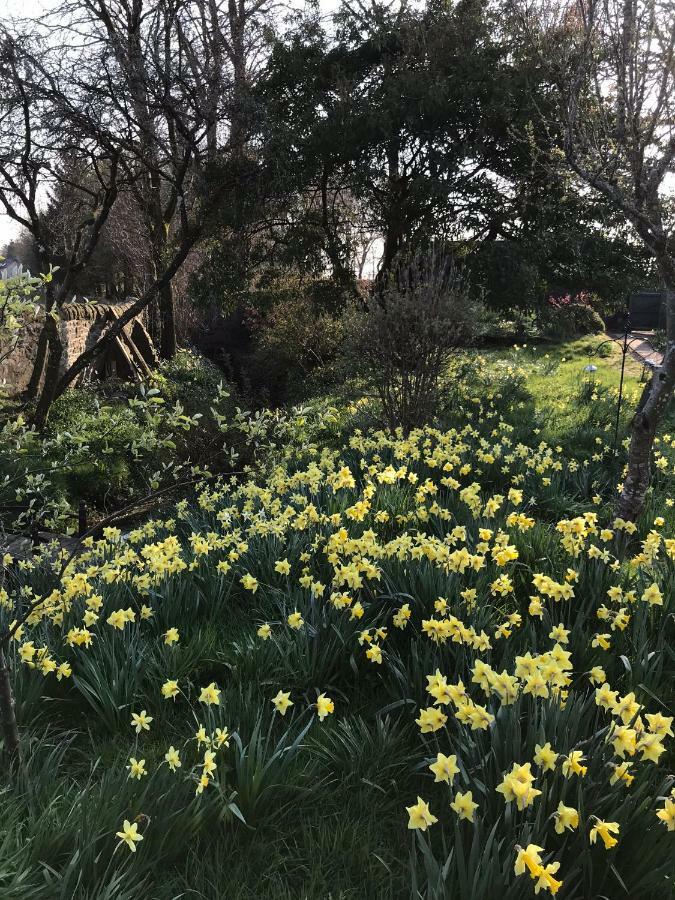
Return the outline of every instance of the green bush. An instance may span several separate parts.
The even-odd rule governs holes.
[[[567,297],[553,300],[549,300],[543,314],[544,331],[548,336],[561,340],[565,340],[583,335],[600,333],[604,331],[604,323],[599,314],[585,301],[581,294],[574,298]]]
[[[319,380],[319,386],[326,388],[338,375],[330,375],[345,335],[345,322],[335,292],[320,280],[306,283],[290,278],[277,285],[274,292],[268,291],[266,309],[249,308],[248,321],[254,337],[255,349],[246,367],[253,391],[269,402],[277,404],[308,394],[307,379],[323,371],[325,377]]]

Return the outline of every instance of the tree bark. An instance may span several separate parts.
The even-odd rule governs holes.
[[[0,719],[1,731],[4,743],[4,753],[10,763],[18,758],[20,745],[18,727],[15,714],[15,707],[10,678],[10,669],[4,647],[0,644]]]
[[[51,405],[56,397],[56,390],[59,379],[63,349],[59,331],[58,322],[48,313],[45,325],[45,330],[47,335],[48,353],[44,382],[33,418],[33,424],[39,429],[43,428],[46,423]]]
[[[38,395],[44,372],[48,348],[48,336],[46,322],[40,333],[36,350],[36,356],[34,362],[30,380],[26,390],[26,400],[34,400]]]
[[[379,273],[386,279],[403,244],[404,230],[402,205],[404,201],[405,190],[401,180],[400,167],[400,139],[398,133],[387,144],[387,159],[389,195],[388,217],[385,226],[383,254]]]
[[[631,435],[627,466],[627,472],[616,508],[616,516],[633,522],[642,512],[651,479],[651,460],[653,444],[657,429],[665,414],[675,389],[675,341],[672,336],[675,329],[675,295],[670,290],[667,294],[667,330],[668,338],[662,366],[655,370],[650,381],[645,388],[631,425]]]
[[[160,315],[160,341],[159,354],[161,359],[168,360],[172,359],[175,355],[177,350],[177,338],[176,334],[174,300],[171,282],[167,281],[159,290],[158,295],[158,303]]]
[[[168,360],[175,356],[177,348],[177,342],[175,322],[174,300],[171,280],[162,279],[161,275],[166,266],[168,246],[168,229],[164,227],[160,197],[160,187],[158,183],[153,189],[154,200],[153,209],[154,222],[152,224],[152,258],[154,279],[157,286],[157,307],[159,323],[159,354],[161,359]]]

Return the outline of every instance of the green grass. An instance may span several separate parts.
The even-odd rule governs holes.
[[[590,336],[561,344],[548,343],[517,345],[517,349],[487,351],[482,354],[491,364],[512,365],[522,368],[527,375],[527,390],[531,397],[538,416],[538,425],[542,438],[552,442],[566,443],[587,423],[593,404],[592,395],[605,398],[615,414],[618,401],[622,356],[621,347],[602,336]],[[621,423],[625,427],[644,385],[642,380],[643,368],[630,354],[626,358]],[[610,429],[604,431],[613,435],[614,419],[609,422]],[[596,372],[585,371],[588,365],[597,366]]]

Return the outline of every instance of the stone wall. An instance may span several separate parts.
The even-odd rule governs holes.
[[[31,375],[36,352],[39,333],[42,329],[42,320],[37,320],[23,325],[13,350],[5,347],[0,347],[0,391],[12,394],[21,393],[27,386]],[[3,359],[8,351],[9,355]]]
[[[94,344],[115,319],[125,311],[127,304],[114,305],[99,303],[69,303],[62,308],[59,321],[59,331],[64,350],[61,362],[61,373],[65,372],[79,355]],[[44,321],[44,312],[22,327],[17,343],[6,359],[0,361],[0,390],[13,395],[21,393],[28,386],[37,352],[38,342]],[[124,378],[131,377],[137,373],[130,369],[125,351],[118,346],[108,351],[87,374],[87,377],[102,377],[115,374]],[[125,333],[135,344],[148,366],[152,366],[155,362],[153,349],[141,318],[137,316],[125,328]],[[0,359],[5,351],[0,347]]]

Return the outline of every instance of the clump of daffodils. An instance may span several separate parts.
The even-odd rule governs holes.
[[[388,702],[387,676],[407,672],[419,742],[418,786],[404,806],[412,833],[493,828],[493,809],[500,821],[527,822],[526,847],[507,842],[516,877],[530,876],[535,892],[558,893],[579,849],[546,863],[544,848],[575,841],[585,852],[610,856],[622,843],[622,797],[638,778],[645,791],[645,841],[675,832],[675,794],[663,797],[662,759],[673,746],[673,719],[626,665],[634,633],[656,641],[672,611],[675,538],[668,536],[664,519],[646,530],[601,514],[599,505],[551,523],[538,502],[583,465],[541,440],[530,447],[515,440],[494,399],[475,403],[464,427],[444,431],[430,427],[399,435],[355,431],[342,452],[316,446],[293,452],[259,478],[209,484],[200,491],[193,516],[181,505],[174,519],[150,521],[126,536],[110,533],[68,564],[50,591],[39,597],[27,586],[17,598],[0,589],[0,609],[31,608],[29,616],[12,630],[17,659],[37,677],[68,679],[100,640],[144,641],[164,664],[148,696],[130,715],[127,778],[146,787],[159,769],[191,782],[198,797],[218,782],[236,723],[227,722],[227,684],[211,673],[200,684],[179,661],[190,640],[189,620],[167,621],[163,598],[180,589],[186,603],[204,582],[214,596],[231,596],[247,613],[252,644],[282,658],[296,642],[303,652],[325,622],[339,638],[350,667]],[[350,706],[330,684],[265,683],[264,711],[277,727],[331,729]],[[134,853],[143,836],[126,820],[117,838]],[[162,749],[160,723],[168,710],[180,724]],[[534,534],[546,534],[550,553],[532,552]],[[633,540],[627,557],[620,552],[624,541]]]

